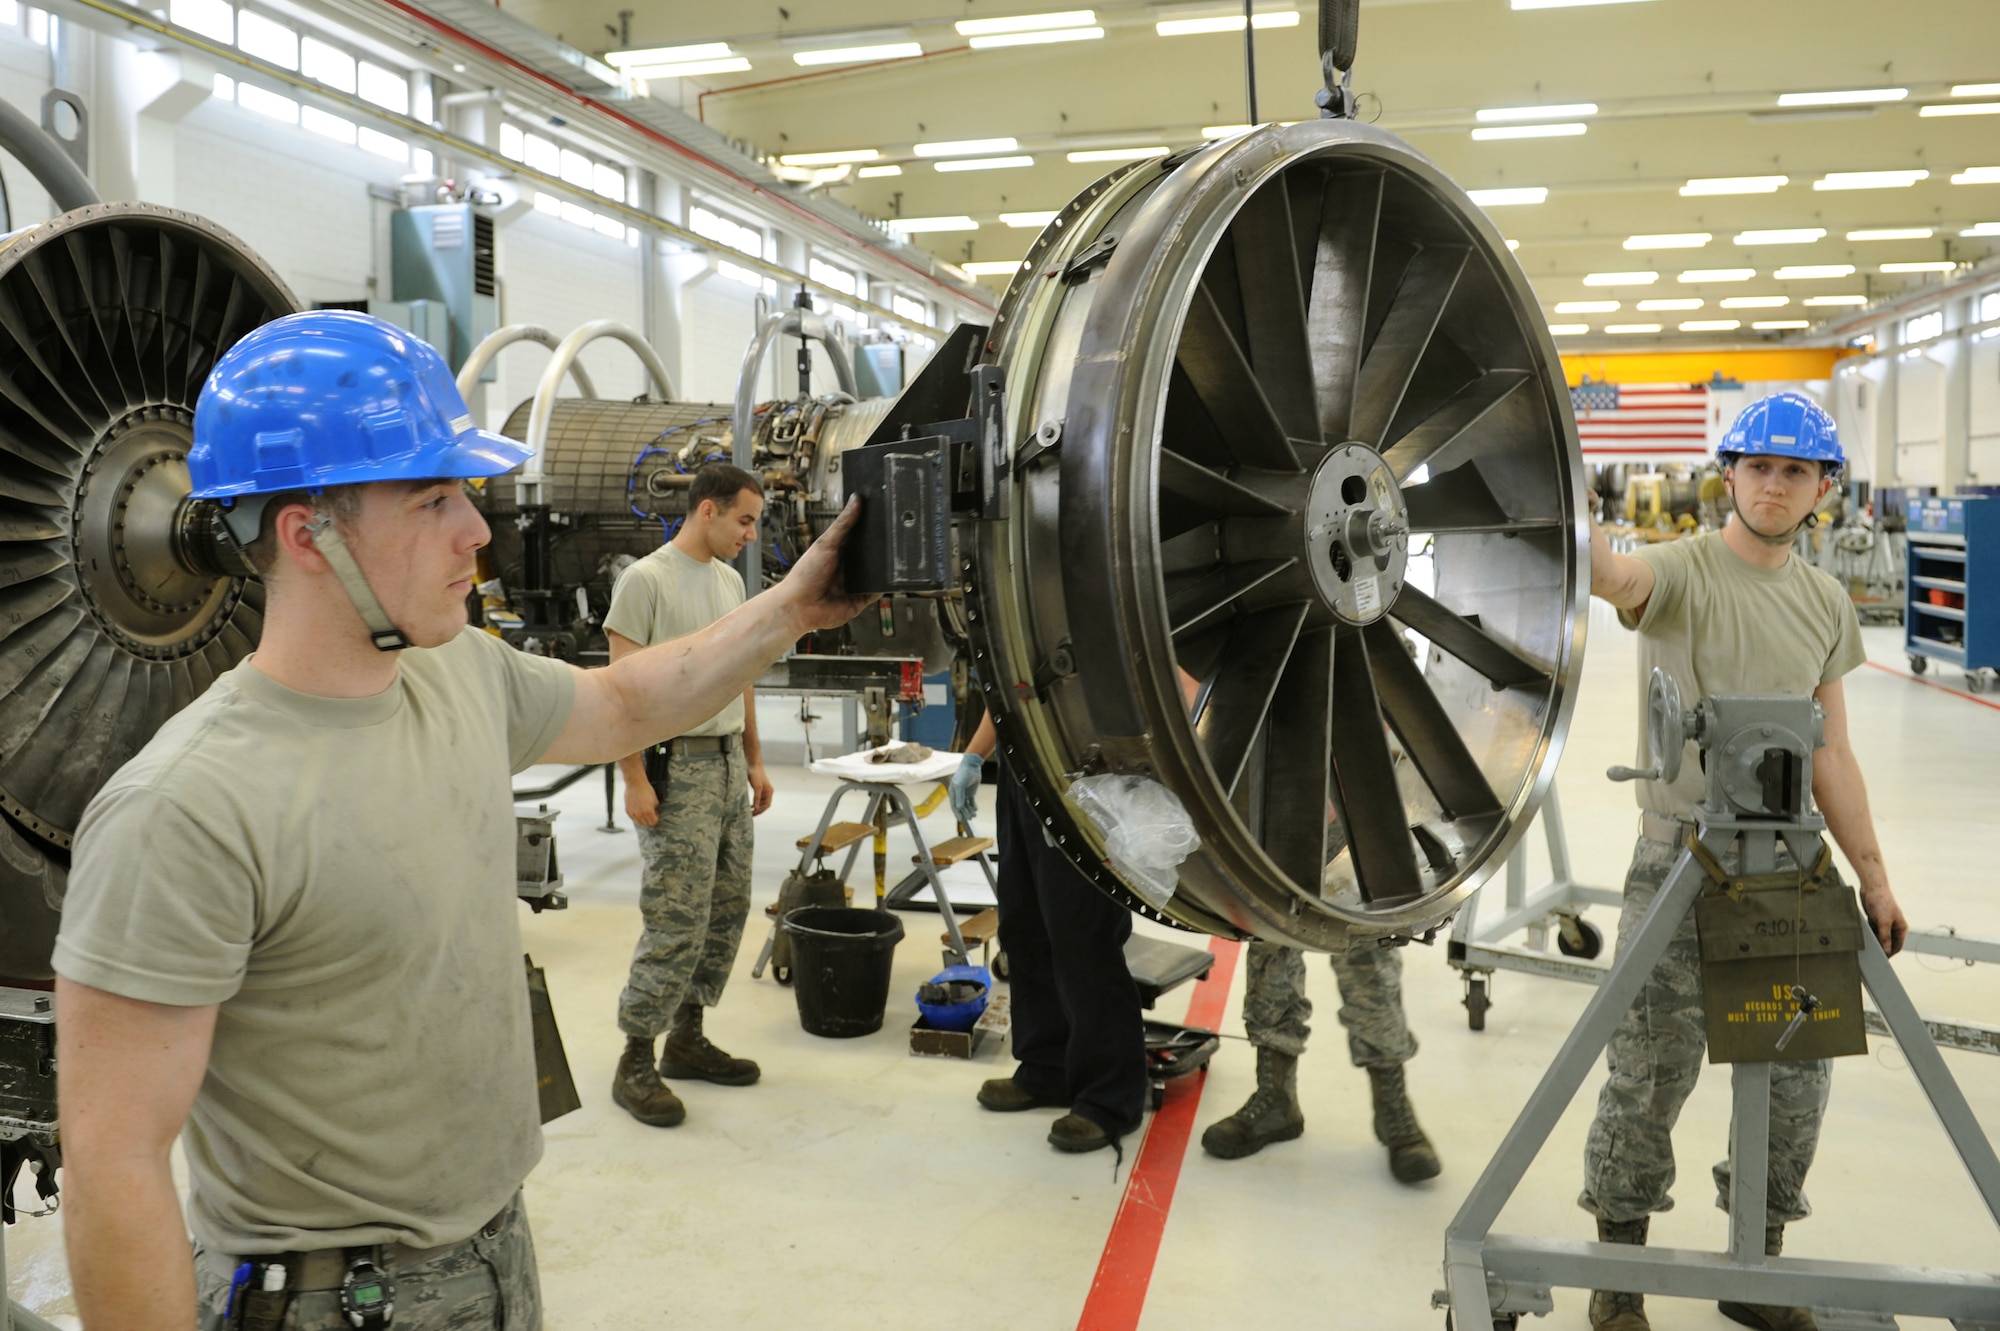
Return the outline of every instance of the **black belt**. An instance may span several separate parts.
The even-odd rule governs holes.
[[[741,749],[742,738],[740,733],[714,736],[684,737],[674,739],[653,747],[652,752],[671,757],[714,755],[735,752]]]

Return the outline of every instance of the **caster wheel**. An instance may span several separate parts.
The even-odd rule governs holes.
[[[1984,671],[1976,671],[1966,674],[1966,686],[1969,691],[1975,694],[1982,694],[1988,691],[1989,683]]]
[[[1487,980],[1483,978],[1470,978],[1467,982],[1463,1005],[1467,1008],[1469,1028],[1475,1032],[1484,1030],[1486,1014],[1491,1005]]]
[[[790,987],[793,977],[792,968],[783,966],[773,966],[771,974],[774,980],[782,986]]]
[[[1003,949],[994,953],[991,963],[991,970],[996,979],[1009,980],[1009,963],[1007,954]]]
[[[1494,1331],[1518,1331],[1519,1322],[1518,1314],[1510,1314],[1502,1317],[1496,1317],[1493,1322]],[[1445,1323],[1445,1331],[1453,1331],[1454,1322],[1451,1315],[1448,1311]]]
[[[1928,669],[1928,658],[1912,654],[1909,658],[1909,665],[1912,672],[1917,675],[1923,675]]]
[[[1595,959],[1603,952],[1603,932],[1595,926],[1580,919],[1564,921],[1557,933],[1557,947],[1563,955],[1585,960]],[[1578,937],[1572,943],[1571,936],[1572,929]]]

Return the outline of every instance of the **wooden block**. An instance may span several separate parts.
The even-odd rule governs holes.
[[[960,924],[960,935],[968,947],[982,947],[997,935],[998,925],[998,916],[996,908],[986,908]],[[941,942],[950,943],[949,933],[941,934]]]
[[[846,848],[872,836],[874,832],[873,824],[861,822],[839,822],[829,827],[821,843],[819,854],[830,854]],[[812,836],[808,835],[797,840],[797,847],[803,851],[811,844]]]
[[[936,867],[948,867],[992,849],[996,843],[992,838],[962,836],[935,843],[931,846],[932,862]]]

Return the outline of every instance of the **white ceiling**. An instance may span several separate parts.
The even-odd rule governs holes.
[[[1993,0],[1666,0],[1514,12],[1505,0],[1364,0],[1355,84],[1366,117],[1404,136],[1468,189],[1543,185],[1546,203],[1493,210],[1556,323],[1589,323],[1594,345],[1608,322],[1662,322],[1669,346],[1754,342],[1753,319],[1837,317],[1854,311],[1802,305],[1808,295],[1898,295],[1939,275],[1882,275],[1883,263],[1983,259],[2000,250],[2000,235],[1962,239],[1960,230],[2000,220],[2000,184],[1951,184],[1966,167],[2000,167],[2000,115],[1922,118],[1920,106],[1986,100],[1951,96],[1953,85],[2000,82],[2000,4]],[[780,5],[624,0],[632,48],[724,41],[753,66],[747,72],[654,82],[651,91],[771,155],[874,147],[901,176],[829,184],[844,201],[878,217],[972,216],[979,228],[917,237],[952,262],[1017,260],[1036,234],[1001,224],[1000,213],[1055,210],[1110,167],[1066,162],[1069,150],[1192,144],[1205,127],[1247,120],[1242,33],[1159,37],[1155,19],[1232,8],[1124,3],[1094,5],[1103,39],[970,51],[953,21],[1080,7],[1043,0],[790,0]],[[1319,77],[1314,6],[1259,0],[1258,12],[1301,9],[1298,25],[1255,32],[1259,116],[1264,120],[1309,118]],[[506,0],[507,10],[595,54],[619,48],[620,0]],[[1474,142],[1477,109],[1596,102],[1582,137]],[[1005,136],[1036,161],[1028,168],[943,174],[913,153],[915,143]],[[802,48],[893,41],[920,43],[924,57],[850,69],[802,69],[791,57]],[[1902,102],[1797,113],[1777,106],[1783,92],[1906,87]],[[1820,191],[1812,183],[1830,172],[1926,169],[1931,175],[1910,188]],[[1771,195],[1681,197],[1688,178],[1776,174],[1791,178]],[[1715,238],[1699,249],[1624,250],[1628,235],[1708,231]],[[1827,237],[1810,244],[1737,246],[1740,231],[1822,227]],[[1756,278],[1724,285],[1679,283],[1682,270],[1752,267]],[[1779,266],[1847,264],[1857,271],[1839,279],[1776,280]],[[1651,287],[1589,288],[1586,273],[1658,271]],[[1854,229],[1932,227],[1929,240],[1848,241]],[[1735,332],[1676,333],[1683,319],[1742,319]],[[1618,299],[1619,312],[1558,315],[1556,303]],[[1783,309],[1724,310],[1724,297],[1788,297]],[[1639,299],[1702,299],[1701,309],[1641,313]]]

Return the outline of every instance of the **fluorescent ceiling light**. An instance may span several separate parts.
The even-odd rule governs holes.
[[[1831,264],[1827,265],[1791,265],[1778,268],[1773,275],[1779,281],[1801,280],[1819,280],[1846,277],[1854,274],[1855,266],[1850,264]]]
[[[1482,123],[1497,123],[1544,120],[1561,120],[1595,115],[1599,109],[1596,103],[1544,105],[1479,109],[1476,113],[1476,120]]]
[[[1898,188],[1907,188],[1929,177],[1929,171],[1921,169],[1830,173],[1813,183],[1813,190],[1822,191]]]
[[[1164,145],[1140,148],[1121,148],[1071,151],[1065,156],[1070,163],[1116,162],[1167,156],[1172,150]]]
[[[1635,308],[1641,312],[1662,312],[1695,310],[1704,307],[1705,301],[1701,298],[1663,298],[1638,301]]]
[[[1790,304],[1790,298],[1786,296],[1751,296],[1747,297],[1733,297],[1724,299],[1720,302],[1721,308],[1732,309],[1778,308]]]
[[[1201,135],[1204,140],[1213,140],[1238,136],[1255,130],[1259,126],[1248,124],[1238,124],[1234,125],[1202,126]]]
[[[976,50],[1051,43],[1101,39],[1106,34],[1102,26],[970,37],[968,44]]]
[[[1891,228],[1848,231],[1844,237],[1849,241],[1874,241],[1919,240],[1932,238],[1933,229],[1928,227],[1913,227],[1911,228]]]
[[[2000,114],[2000,102],[1984,102],[1986,103],[1944,104],[1925,106],[1919,110],[1919,116],[1923,118]]]
[[[978,229],[978,223],[967,215],[889,219],[885,225],[891,230],[909,234],[946,231],[966,231]]]
[[[1548,324],[1548,331],[1554,336],[1566,336],[1586,334],[1590,331],[1590,325],[1581,323]]]
[[[2000,222],[1983,222],[1966,229],[1961,230],[1958,234],[1962,237],[2000,236]]]
[[[1787,184],[1790,177],[1783,175],[1749,176],[1709,178],[1691,178],[1678,191],[1681,196],[1708,196],[1771,193]]]
[[[1791,228],[1785,229],[1751,230],[1736,234],[1733,238],[1733,243],[1742,246],[1765,244],[1804,244],[1816,242],[1826,235],[1824,228]]]
[[[1950,177],[1951,184],[1989,184],[2000,183],[2000,165],[1991,167],[1971,167]]]
[[[1607,324],[1604,330],[1607,334],[1640,334],[1657,333],[1662,331],[1662,325],[1657,323],[1641,323],[1637,324]]]
[[[1848,105],[1900,101],[1908,96],[1908,88],[1880,88],[1876,89],[1790,93],[1781,94],[1776,101],[1780,107],[1806,107]]]
[[[1898,273],[1953,272],[1959,265],[1953,261],[1925,261],[1923,262],[1909,262],[1887,263],[1880,265],[1879,271],[1891,274]]]
[[[805,67],[914,58],[923,55],[921,44],[914,42],[905,42],[876,45],[801,51],[793,55],[794,63]]]
[[[1613,300],[1605,301],[1571,301],[1559,302],[1554,308],[1558,314],[1612,313],[1621,308],[1621,303]]]
[[[778,160],[781,164],[789,166],[821,166],[876,161],[881,155],[877,148],[829,151],[780,155]]]
[[[1506,206],[1539,204],[1545,201],[1549,192],[1546,187],[1513,187],[1475,190],[1468,191],[1468,196],[1472,202],[1483,208]]]
[[[1687,332],[1709,332],[1732,331],[1741,327],[1741,321],[1732,319],[1682,321],[1678,326],[1678,331]]]
[[[1096,22],[1094,11],[1089,9],[992,18],[959,20],[954,26],[959,35],[969,36],[1008,34],[1090,26]]]
[[[1597,287],[1643,285],[1649,285],[1658,281],[1660,274],[1653,271],[1625,271],[1623,272],[1604,272],[1587,274],[1583,279],[1583,285]]]
[[[987,276],[1008,275],[1016,272],[1022,267],[1024,260],[1014,261],[983,261],[969,262],[959,265],[964,271],[974,276]]]
[[[1687,270],[1680,273],[1677,280],[1685,284],[1713,283],[1745,281],[1756,277],[1756,270],[1751,268],[1720,268]]]
[[[606,54],[604,58],[606,63],[621,69],[636,66],[657,66],[727,58],[735,55],[727,41],[679,46],[613,51]]]
[[[1771,320],[1753,322],[1752,329],[1759,331],[1775,331],[1804,329],[1811,326],[1808,320]]]
[[[891,164],[889,165],[865,166],[860,168],[857,174],[861,178],[875,178],[899,176],[903,173],[900,165]]]
[[[1668,233],[1631,235],[1622,243],[1625,250],[1638,250],[1699,248],[1708,244],[1713,238],[1711,233]]]
[[[933,163],[934,169],[939,172],[957,172],[1020,168],[1034,166],[1035,158],[1029,155],[946,160]]]
[[[1057,210],[1027,212],[1001,212],[998,217],[1004,224],[1012,228],[1043,228],[1059,215]]]
[[[1514,10],[1532,10],[1630,3],[1638,2],[1638,0],[1510,0],[1510,7]]]
[[[1547,138],[1580,136],[1587,132],[1588,126],[1580,121],[1567,123],[1524,125],[1474,128],[1471,132],[1472,139],[1479,141]]]
[[[1018,141],[1012,137],[995,138],[959,141],[945,141],[915,144],[914,151],[917,156],[926,158],[975,156],[992,154],[1011,153],[1018,149]]]
[[[1866,295],[1856,294],[1845,294],[1841,295],[1819,295],[1806,298],[1801,304],[1810,307],[1855,306],[1865,306],[1869,299]]]
[[[656,80],[748,71],[752,68],[750,60],[740,57],[726,57],[712,60],[652,65],[629,66],[623,71],[634,78]]]
[[[2000,83],[1956,84],[1949,90],[1952,97],[2000,96]]]
[[[1240,32],[1244,30],[1244,17],[1239,15],[1159,20],[1155,26],[1157,36],[1166,36]],[[1294,11],[1276,11],[1255,14],[1250,22],[1253,30],[1296,27],[1300,20],[1299,12]]]

